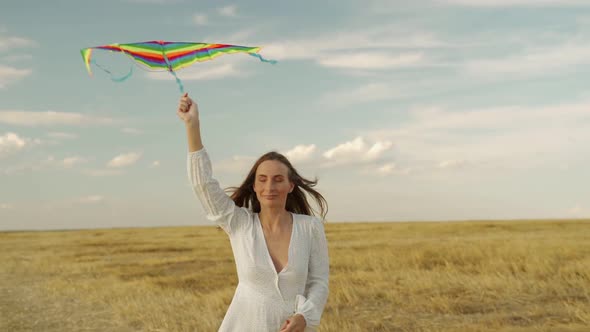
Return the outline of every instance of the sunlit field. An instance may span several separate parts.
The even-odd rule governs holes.
[[[590,220],[550,221],[533,221],[410,223],[326,223],[331,263],[330,293],[319,331],[590,331]],[[224,232],[213,226],[199,227],[192,227],[0,233],[0,331],[216,331],[231,300],[237,281],[231,247]]]

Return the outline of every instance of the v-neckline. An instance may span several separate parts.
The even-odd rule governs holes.
[[[278,275],[284,272],[288,267],[292,259],[291,255],[291,251],[294,235],[296,229],[295,224],[295,214],[291,212],[292,218],[292,227],[290,240],[288,250],[288,261],[280,272],[276,270],[275,266],[272,260],[268,247],[262,226],[258,213],[256,213],[256,217],[259,230],[263,240],[266,253],[267,259],[273,272]]]

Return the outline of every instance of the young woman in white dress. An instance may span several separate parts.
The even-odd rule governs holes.
[[[241,186],[233,188],[233,194],[229,197],[212,176],[211,162],[201,139],[198,105],[185,93],[179,101],[177,114],[186,125],[188,142],[187,171],[192,188],[205,210],[207,218],[221,227],[229,237],[238,273],[238,285],[219,330],[225,332],[308,332],[317,330],[329,293],[329,256],[323,221],[327,211],[327,204],[323,196],[313,188],[318,183],[301,177],[286,158],[277,152],[270,152],[258,158]],[[320,209],[320,217],[315,217],[306,197],[306,193],[314,198]]]

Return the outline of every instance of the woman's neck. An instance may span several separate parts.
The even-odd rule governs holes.
[[[281,229],[280,228],[284,225],[290,224],[291,218],[290,213],[283,208],[279,209],[265,208],[267,209],[262,209],[259,213],[259,218],[263,226],[267,229],[272,231]]]

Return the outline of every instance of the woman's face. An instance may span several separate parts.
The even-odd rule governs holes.
[[[254,185],[254,190],[261,205],[261,207],[284,208],[286,205],[287,196],[294,186],[289,180],[288,173],[288,167],[284,164],[275,160],[266,160],[259,165],[256,171],[256,175]]]

